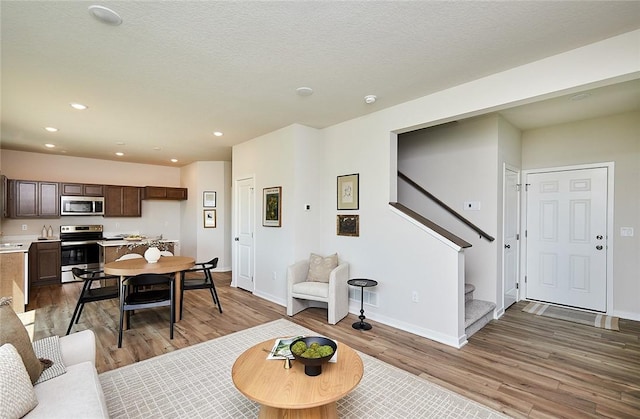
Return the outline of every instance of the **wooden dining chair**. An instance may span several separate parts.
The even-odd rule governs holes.
[[[173,339],[175,318],[174,311],[175,304],[174,293],[174,277],[168,275],[152,274],[143,274],[130,277],[122,281],[120,292],[120,314],[118,344],[118,348],[122,348],[122,343],[124,316],[126,315],[127,321],[127,330],[130,326],[131,322],[130,314],[132,310],[137,310],[151,308],[168,306],[170,309],[170,339]],[[167,285],[167,287],[155,287],[158,285]]]
[[[196,263],[193,268],[182,272],[180,311],[180,319],[182,319],[183,307],[184,291],[188,290],[205,289],[209,289],[214,305],[218,307],[219,312],[222,313],[222,309],[212,276],[211,270],[217,268],[218,259],[217,257],[207,262]],[[203,276],[187,278],[187,273],[203,273]]]
[[[73,267],[72,272],[73,276],[78,280],[83,281],[83,285],[66,333],[67,336],[73,327],[74,321],[77,325],[83,309],[86,303],[118,298],[119,296],[119,288],[117,285],[105,286],[103,280],[108,279],[117,280],[118,276],[106,275],[101,270],[85,270]],[[103,286],[95,287],[99,284]],[[110,281],[115,283],[115,281]]]

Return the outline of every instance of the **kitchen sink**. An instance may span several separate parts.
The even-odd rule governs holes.
[[[24,245],[21,243],[1,243],[0,246],[0,250],[12,249],[21,247]]]

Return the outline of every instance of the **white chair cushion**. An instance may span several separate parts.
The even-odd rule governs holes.
[[[313,296],[323,298],[328,298],[329,290],[329,284],[322,282],[305,281],[292,285],[292,293],[295,295],[302,295]]]

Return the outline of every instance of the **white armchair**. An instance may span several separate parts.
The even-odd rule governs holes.
[[[337,267],[332,270],[329,275],[329,282],[323,282],[307,281],[308,274],[310,265],[308,260],[296,262],[296,263],[288,267],[287,276],[288,285],[287,300],[287,315],[292,316],[301,311],[309,307],[326,307],[328,310],[328,324],[335,324],[348,315],[348,293],[349,265],[345,262],[339,262]]]

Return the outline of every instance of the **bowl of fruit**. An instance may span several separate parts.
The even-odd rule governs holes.
[[[337,350],[337,345],[333,340],[323,337],[304,337],[298,339],[291,343],[290,348],[292,354],[294,358],[305,366],[305,374],[309,376],[316,376],[321,374],[323,365],[331,359]]]

